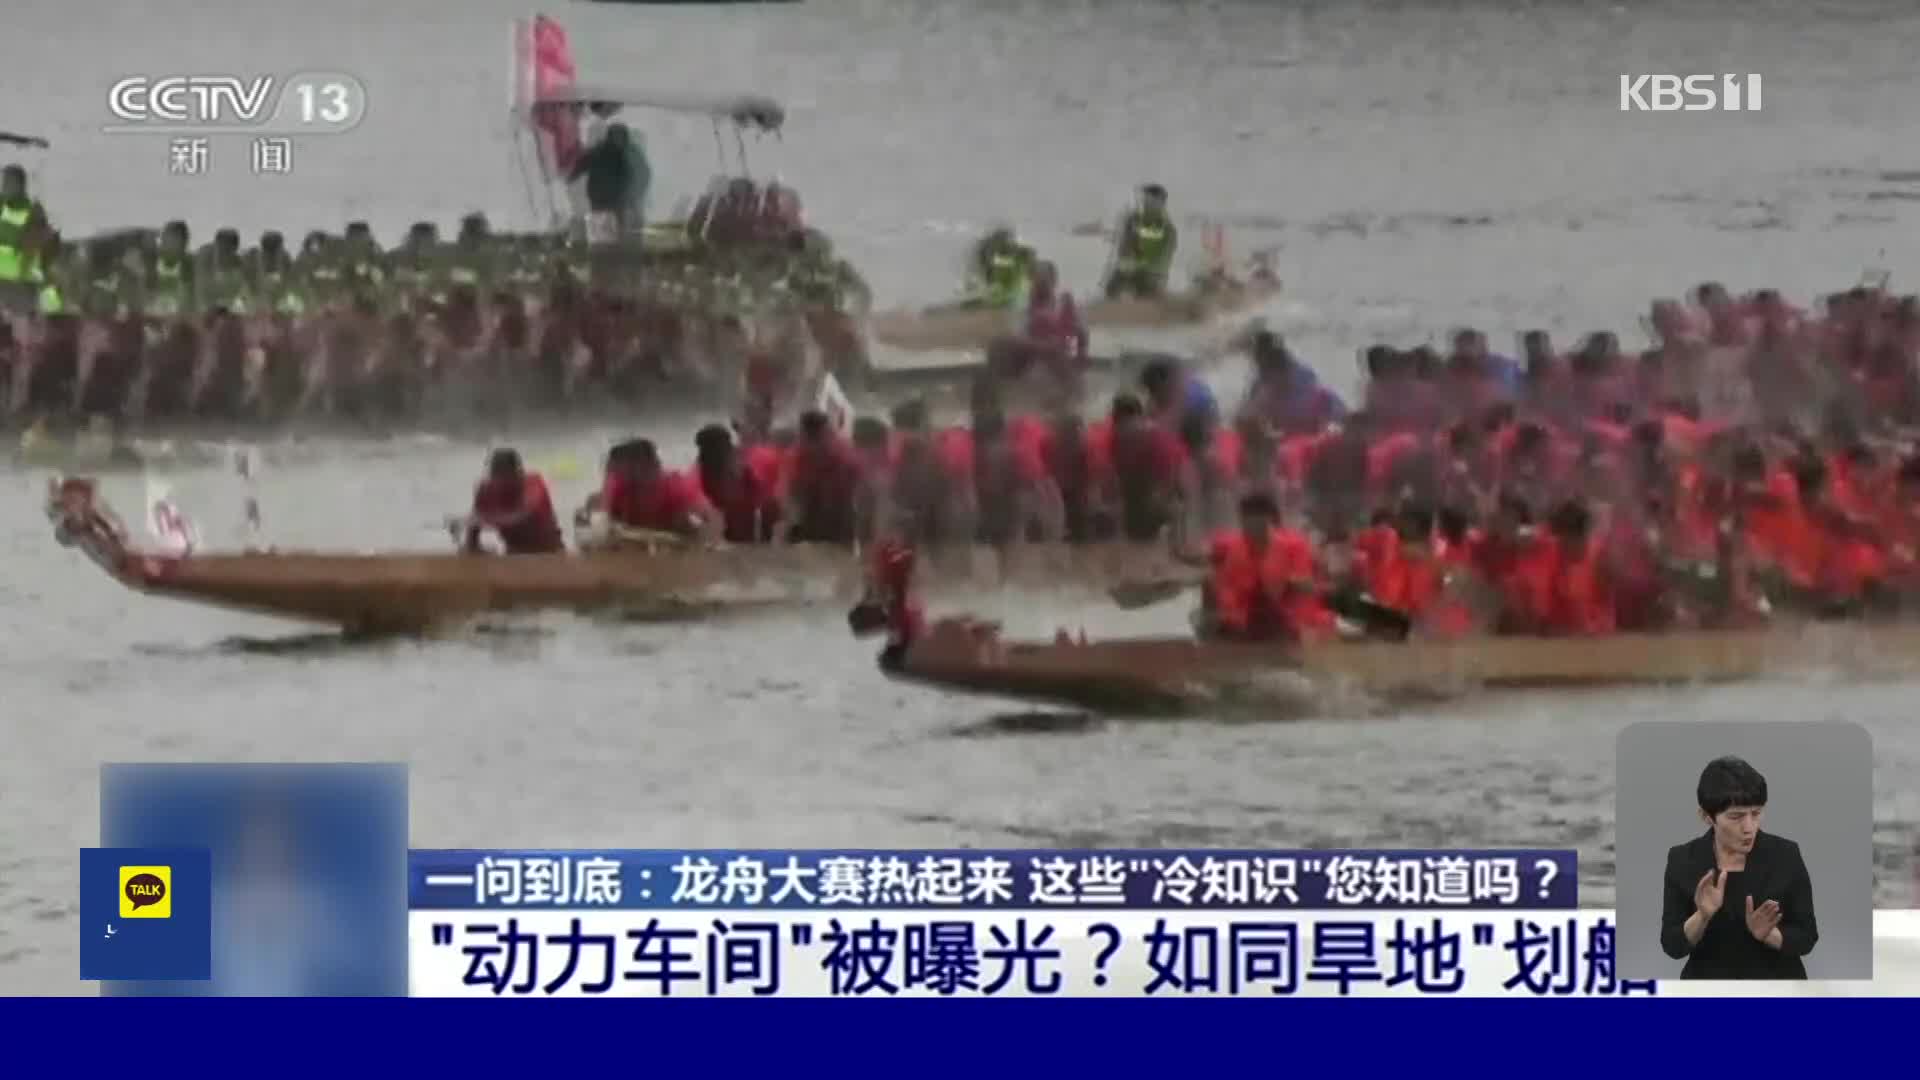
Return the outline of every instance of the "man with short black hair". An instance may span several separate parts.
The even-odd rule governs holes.
[[[541,474],[525,469],[517,451],[504,447],[490,454],[487,477],[476,487],[463,545],[468,553],[480,553],[483,530],[493,529],[510,555],[564,553],[565,545],[546,483]]]

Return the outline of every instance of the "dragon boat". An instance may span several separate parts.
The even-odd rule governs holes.
[[[1282,284],[1264,267],[1243,279],[1222,275],[1202,276],[1185,292],[1162,297],[1099,299],[1081,305],[1081,315],[1091,331],[1148,331],[1196,327],[1249,313],[1277,298]],[[877,343],[905,351],[928,352],[980,349],[1012,330],[1012,314],[1003,309],[952,303],[914,311],[894,310],[869,316],[869,331]]]
[[[1003,642],[996,626],[946,619],[902,654],[883,654],[882,668],[892,678],[945,690],[1118,714],[1162,714],[1194,711],[1236,701],[1263,701],[1262,685],[1277,677],[1308,691],[1354,691],[1381,701],[1420,699],[1468,691],[1563,690],[1687,684],[1716,684],[1831,673],[1853,679],[1888,679],[1920,675],[1920,624],[1853,621],[1781,623],[1758,628],[1629,633],[1587,638],[1501,637],[1411,641],[1345,640],[1306,645],[1213,642],[1175,637],[1099,641]]]
[[[98,494],[92,478],[50,479],[45,509],[60,543],[79,548],[118,582],[136,591],[364,634],[414,634],[445,628],[489,614],[548,611],[666,617],[806,604],[849,596],[864,586],[865,566],[852,549],[825,545],[700,546],[653,534],[575,553],[508,556],[451,552],[358,553],[275,550],[216,552],[142,550]],[[991,588],[1101,589],[1118,580],[1169,573],[1169,557],[1162,547],[1123,545],[1028,545],[1009,548],[957,548],[929,558],[929,588],[974,594]]]

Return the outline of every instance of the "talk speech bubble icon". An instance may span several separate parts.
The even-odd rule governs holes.
[[[170,871],[169,867],[123,867],[122,872],[122,890],[121,915],[127,917],[164,918],[171,914],[168,900]]]

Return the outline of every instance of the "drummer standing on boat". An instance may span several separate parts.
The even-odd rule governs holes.
[[[651,169],[645,154],[625,123],[614,122],[608,125],[604,136],[581,156],[569,177],[569,182],[584,180],[587,203],[590,213],[612,222],[612,236],[635,234],[643,228],[642,207],[651,179]]]
[[[1168,213],[1166,189],[1157,183],[1142,187],[1139,205],[1124,218],[1120,227],[1113,267],[1107,282],[1106,293],[1110,299],[1130,295],[1143,298],[1157,298],[1165,295],[1172,263],[1178,244],[1178,232]]]

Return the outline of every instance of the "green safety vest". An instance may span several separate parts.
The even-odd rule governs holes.
[[[91,314],[116,314],[122,305],[119,279],[117,274],[89,279],[82,304]]]
[[[1165,222],[1152,223],[1137,215],[1131,223],[1132,254],[1121,261],[1124,269],[1136,270],[1161,268],[1168,256],[1169,231]]]
[[[377,286],[385,280],[385,273],[378,263],[369,260],[355,261],[348,267],[348,275],[358,283]]]
[[[1016,304],[1026,284],[1029,271],[1028,261],[1021,252],[1007,250],[995,251],[989,258],[986,278],[987,300],[995,306],[1010,307]]]
[[[542,281],[544,277],[543,267],[539,263],[523,260],[516,264],[510,274],[510,280],[517,285],[524,289],[536,288]]]
[[[309,289],[316,299],[324,303],[338,295],[341,283],[341,271],[338,265],[330,261],[314,263],[306,272]]]
[[[0,207],[0,282],[19,282],[25,279],[27,271],[26,260],[21,246],[25,229],[32,217],[32,204]]]
[[[221,267],[210,271],[210,281],[206,299],[209,306],[225,306],[231,310],[238,311],[244,310],[246,287],[245,275],[236,267]]]
[[[283,271],[262,272],[259,277],[259,291],[271,310],[278,314],[297,315],[305,311],[306,305],[304,299]]]
[[[187,304],[187,294],[183,260],[169,260],[164,257],[156,261],[154,271],[155,281],[147,296],[146,309],[148,314],[170,317],[180,314]]]
[[[40,313],[44,315],[53,315],[62,313],[65,309],[63,297],[57,285],[49,281],[40,290],[38,296],[38,305]]]

